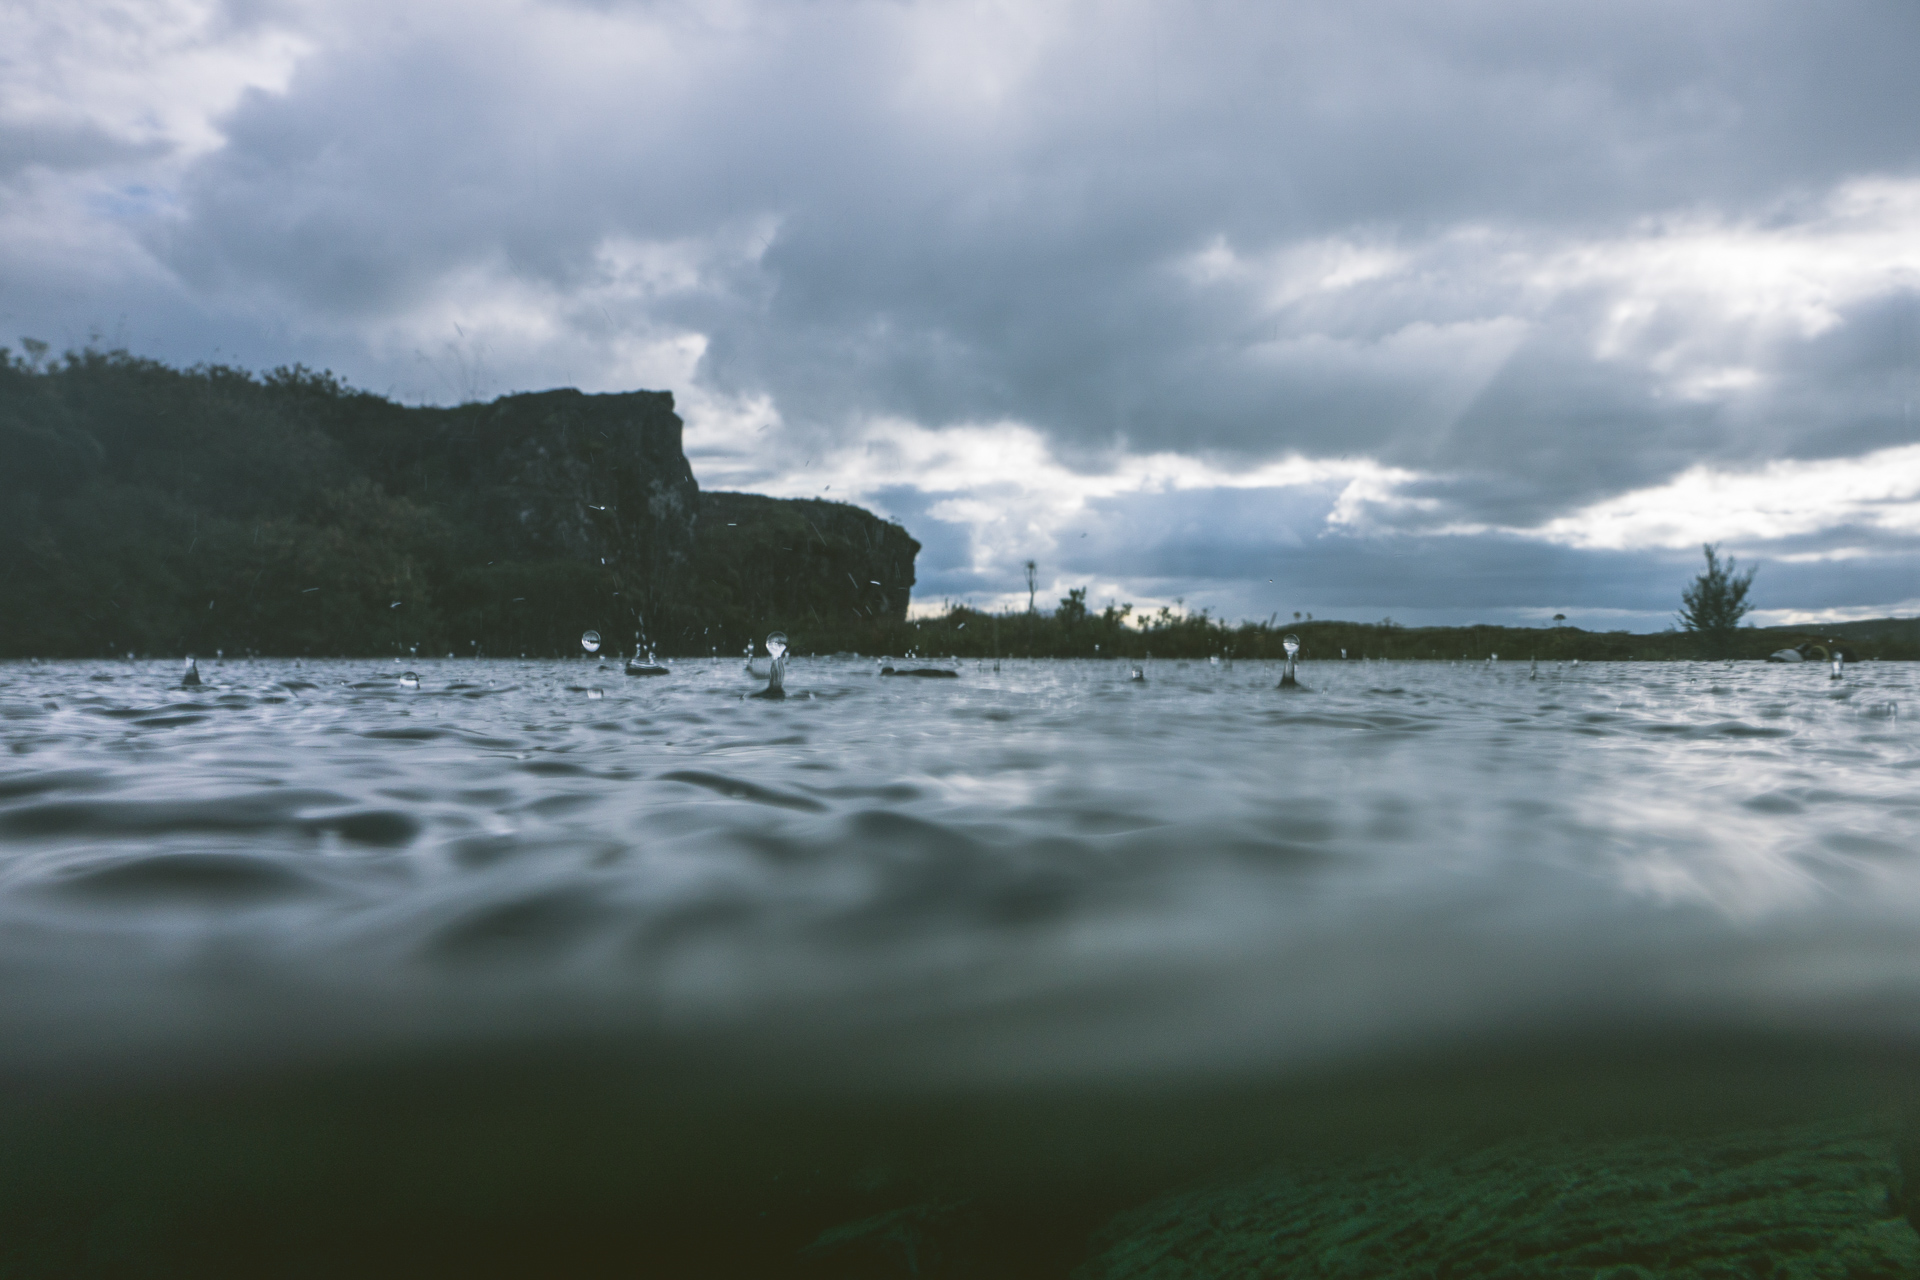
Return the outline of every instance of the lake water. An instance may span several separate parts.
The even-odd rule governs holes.
[[[1909,1262],[1914,1231],[1885,1204],[1920,1024],[1920,681],[1909,664],[1783,667],[1748,664],[1307,663],[1291,692],[1271,665],[1149,662],[1141,684],[1118,662],[964,662],[959,680],[880,679],[868,660],[795,659],[777,704],[730,659],[643,680],[591,662],[416,661],[417,689],[389,661],[209,661],[193,690],[161,661],[0,666],[0,1072],[7,1086],[0,1178],[10,1274],[413,1273],[956,1275],[1459,1274],[1681,1274],[1675,1260],[1510,1250],[1475,1158],[1526,1184],[1577,1169],[1712,1168],[1725,1150],[1824,1153],[1774,1180],[1838,1178],[1813,1236]],[[1435,1264],[1433,1231],[1348,1257],[1369,1214],[1423,1222],[1470,1184],[1486,1223]],[[1620,1232],[1687,1192],[1652,1192],[1613,1210]],[[1364,1161],[1388,1160],[1398,1192],[1365,1180]],[[1749,1250],[1734,1227],[1706,1253]]]

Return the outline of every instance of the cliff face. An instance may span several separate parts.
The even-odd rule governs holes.
[[[388,491],[451,510],[460,524],[479,531],[488,562],[562,562],[605,570],[622,619],[638,613],[637,625],[663,642],[674,623],[684,625],[700,492],[682,447],[683,425],[668,391],[590,395],[568,389],[503,397],[490,404],[405,411],[374,440],[355,441],[368,449],[370,475]]]
[[[50,368],[32,368],[0,355],[0,589],[17,605],[0,629],[0,654],[51,656],[135,652],[577,654],[582,630],[600,630],[610,652],[654,646],[663,654],[736,653],[746,640],[783,628],[801,649],[851,646],[841,633],[905,615],[918,545],[903,530],[853,506],[700,492],[682,448],[682,426],[668,392],[591,395],[561,389],[454,408],[409,408],[297,368],[258,378],[229,368],[180,371],[118,354],[83,353]]]
[[[915,579],[914,560],[921,546],[901,527],[848,504],[810,499],[779,499],[744,493],[701,493],[694,578],[703,594],[701,610],[733,631],[752,628],[754,618],[781,619],[789,632],[842,633],[905,617]]]

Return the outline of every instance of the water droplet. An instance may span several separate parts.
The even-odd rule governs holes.
[[[390,605],[390,609],[395,609],[400,608],[403,602],[395,600]]]
[[[1283,637],[1283,647],[1286,654],[1285,663],[1279,688],[1290,689],[1299,687],[1295,673],[1295,659],[1301,647],[1298,635],[1288,634]]]
[[[599,700],[604,698],[604,691],[599,688],[588,688],[586,697],[590,700]]]
[[[404,688],[415,689],[419,688],[419,678],[414,671],[404,671],[399,678],[399,685]]]
[[[788,645],[786,634],[775,630],[766,637],[765,645],[771,657],[768,686],[751,697],[773,700],[782,699],[786,696],[784,690],[784,675]],[[751,672],[751,658],[747,669]]]
[[[583,649],[588,653],[597,653],[601,646],[601,635],[595,630],[587,630],[582,634],[580,642]]]
[[[1138,666],[1132,666],[1130,673],[1130,681],[1135,682],[1145,682],[1146,677],[1142,668]]]

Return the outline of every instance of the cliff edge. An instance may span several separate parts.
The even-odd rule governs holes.
[[[0,588],[14,604],[0,633],[0,655],[175,653],[540,655],[578,652],[582,630],[600,630],[608,652],[653,648],[664,654],[733,653],[773,628],[804,635],[905,618],[919,545],[898,526],[846,504],[700,491],[685,455],[672,393],[545,391],[450,408],[410,408],[297,367],[258,377],[222,366],[179,370],[119,353],[81,352],[41,368],[0,352]]]

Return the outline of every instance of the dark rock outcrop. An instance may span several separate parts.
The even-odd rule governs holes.
[[[454,408],[402,410],[379,441],[366,441],[370,473],[389,493],[412,496],[455,511],[457,524],[482,531],[488,562],[567,562],[606,570],[610,591],[661,641],[690,621],[681,598],[695,594],[689,582],[700,493],[682,446],[683,427],[671,393],[646,391],[593,395],[565,389],[500,397],[492,403]]]
[[[905,619],[918,544],[900,528],[848,504],[700,492],[682,448],[682,425],[669,392],[591,394],[559,389],[450,408],[406,407],[297,367],[262,377],[220,367],[178,370],[118,353],[85,352],[41,368],[0,353],[0,590],[17,603],[20,624],[0,631],[0,655],[168,652],[537,654],[577,652],[583,630],[600,630],[610,653],[708,654],[784,628],[808,651],[845,646],[849,630]]]
[[[810,499],[781,499],[735,492],[701,493],[693,579],[702,593],[697,612],[730,632],[744,628],[751,634],[759,619],[772,619],[789,631],[840,629],[867,622],[905,618],[915,577],[914,562],[921,545],[902,528],[850,504]]]

